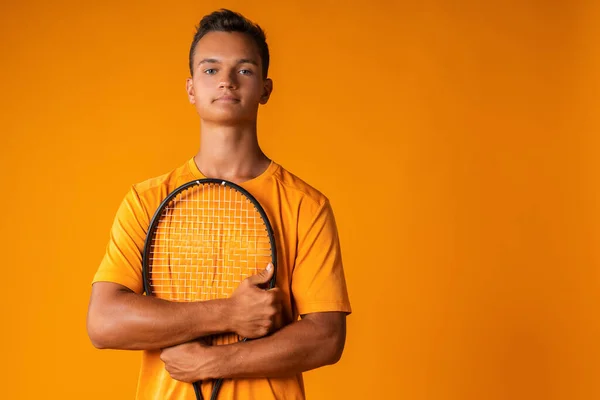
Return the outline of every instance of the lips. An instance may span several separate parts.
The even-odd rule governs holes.
[[[239,102],[240,100],[239,98],[230,94],[226,94],[221,96],[216,99],[215,100],[215,101],[230,102]]]

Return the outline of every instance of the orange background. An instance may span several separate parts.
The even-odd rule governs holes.
[[[3,399],[95,399],[133,399],[137,378],[138,352],[94,350],[86,336],[85,319],[91,279],[101,259],[116,208],[131,184],[168,171],[192,157],[198,145],[198,119],[186,98],[187,52],[199,17],[219,7],[230,7],[259,22],[267,31],[275,90],[269,104],[260,111],[259,138],[268,155],[330,196],[338,221],[354,314],[349,319],[347,347],[340,364],[305,374],[309,399],[587,399],[600,398],[599,207],[598,118],[600,11],[597,1],[333,1],[254,2],[236,1],[105,1],[101,2],[4,0],[0,9],[0,24],[2,220],[2,370],[0,376]]]

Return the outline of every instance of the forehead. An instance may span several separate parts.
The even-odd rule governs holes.
[[[261,61],[258,47],[252,37],[246,34],[238,32],[209,32],[199,40],[196,46],[195,53],[195,60],[206,58],[213,58],[226,60],[229,59],[253,59],[260,65]]]

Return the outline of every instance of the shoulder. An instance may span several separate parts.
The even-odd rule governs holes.
[[[166,173],[145,180],[134,184],[132,187],[129,195],[134,197],[138,200],[148,213],[153,213],[164,199],[176,188],[183,184],[196,179],[189,167],[189,162],[186,163]]]
[[[290,203],[296,204],[306,210],[313,210],[314,213],[319,209],[329,204],[329,200],[327,196],[307,182],[280,165],[273,177],[276,181],[281,190],[282,193]]]
[[[194,179],[194,176],[189,168],[188,162],[166,173],[145,180],[132,185],[138,194],[142,195],[165,187],[169,188],[178,186]]]

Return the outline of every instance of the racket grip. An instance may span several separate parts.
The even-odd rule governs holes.
[[[213,389],[210,400],[216,400],[218,396],[220,389],[221,385],[222,387],[223,379],[221,378],[219,378],[215,383],[213,387]]]
[[[197,400],[204,400],[201,390],[200,385],[201,385],[201,381],[198,381],[193,383],[193,386],[196,397]]]
[[[212,391],[210,400],[217,400],[218,395],[221,387],[223,383],[223,379],[221,378],[220,378],[216,380],[213,386],[213,390]],[[242,342],[246,342],[248,339],[249,338],[244,338],[240,341]]]

